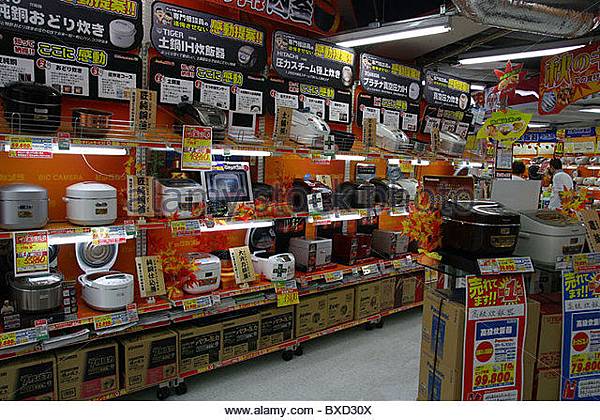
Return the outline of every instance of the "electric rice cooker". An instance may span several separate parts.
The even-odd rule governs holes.
[[[256,273],[264,276],[268,281],[289,280],[294,279],[295,273],[295,259],[293,253],[278,253],[266,251],[257,251],[253,253],[252,258],[254,269]]]
[[[123,309],[134,301],[134,275],[111,270],[117,258],[118,252],[118,244],[104,245],[95,245],[91,242],[75,243],[76,257],[79,267],[85,272],[77,278],[83,292],[82,296],[87,305],[99,311],[113,311]]]
[[[276,236],[275,231],[273,227],[264,227],[260,228],[253,228],[247,230],[246,239],[246,244],[249,248],[251,252],[271,250],[274,249]]]
[[[177,132],[182,133],[184,125],[194,125],[212,128],[212,136],[213,142],[222,142],[225,138],[227,127],[227,117],[225,111],[221,108],[225,108],[228,104],[216,104],[217,106],[205,103],[183,101],[177,105],[176,114],[178,121],[174,126]]]
[[[89,181],[86,181],[68,186],[66,190],[66,196],[62,199],[66,203],[67,213],[67,219],[73,224],[85,226],[94,226],[111,224],[117,219],[117,190],[110,185],[106,184]]]
[[[192,179],[182,178],[174,179],[155,179],[155,211],[159,216],[168,217],[175,217],[182,219],[201,216],[204,212],[205,204],[205,194],[201,185]]]
[[[516,245],[520,227],[520,214],[506,208],[500,204],[492,201],[460,201],[448,201],[442,208],[443,221],[442,226],[442,246],[447,249],[479,256],[512,255]]]
[[[325,139],[330,133],[330,128],[326,122],[318,116],[305,111],[294,109],[292,113],[292,121],[290,129],[290,136],[291,140],[304,145],[315,147],[322,147]]]
[[[407,194],[403,188],[398,184],[387,179],[383,178],[374,178],[369,181],[375,186],[375,203],[380,205],[392,207],[401,207],[406,205],[408,201]]]
[[[396,181],[397,184],[405,190],[408,195],[409,199],[414,201],[416,197],[418,186],[418,182],[416,179],[410,178],[401,178]]]
[[[63,279],[63,275],[58,272],[49,272],[51,273],[36,274],[16,277],[11,276],[9,283],[11,299],[19,312],[35,313],[44,312],[49,312],[60,307],[62,303]]]
[[[184,292],[191,294],[201,294],[210,292],[216,290],[220,287],[221,275],[221,261],[217,256],[207,253],[189,253],[186,257],[189,263],[191,263],[195,268],[194,272],[187,281],[185,281],[182,288]]]
[[[21,132],[47,134],[55,133],[58,129],[61,123],[61,93],[53,87],[38,83],[22,81],[10,83],[3,88],[1,94],[4,104],[4,114],[12,132]]]
[[[371,235],[358,233],[356,234],[338,234],[333,235],[333,250],[332,255],[335,262],[347,265],[352,265],[360,260],[371,256]]]
[[[37,185],[16,183],[0,186],[0,228],[9,230],[34,229],[43,227],[48,221],[48,193],[46,189]]]
[[[335,203],[336,207],[343,209],[368,208],[374,207],[376,190],[375,185],[368,182],[357,183],[353,182],[344,182],[338,185],[335,195]]]
[[[331,263],[332,249],[332,240],[323,238],[309,239],[305,237],[292,237],[289,242],[289,252],[293,254],[297,268],[302,271],[311,272],[330,263]]]
[[[521,226],[515,251],[517,255],[529,256],[536,262],[545,264],[554,265],[559,256],[581,253],[585,242],[586,232],[584,225],[576,220],[569,218],[557,211],[545,209],[541,210],[523,211],[520,218]]]
[[[442,154],[459,157],[462,156],[466,146],[466,140],[457,134],[446,131],[439,131],[439,138],[437,146],[437,151]]]
[[[113,45],[118,48],[127,49],[131,47],[134,43],[137,30],[134,24],[126,20],[120,19],[115,19],[110,22],[109,27],[109,34],[110,40]]]
[[[372,249],[374,253],[384,258],[389,259],[395,258],[400,256],[408,251],[409,237],[403,234],[402,232],[385,230],[375,229],[372,234]]]
[[[398,153],[412,150],[414,146],[413,144],[406,134],[401,130],[394,130],[381,123],[377,123],[376,130],[376,146],[383,150]]]
[[[288,194],[288,201],[291,205],[294,211],[298,212],[315,211],[329,211],[333,209],[333,194],[331,189],[321,182],[314,180],[309,180],[295,179],[291,188]]]
[[[330,130],[330,134],[334,136],[334,141],[339,151],[344,151],[346,152],[351,150],[354,144],[355,139],[355,135],[351,132],[342,131],[338,130]]]

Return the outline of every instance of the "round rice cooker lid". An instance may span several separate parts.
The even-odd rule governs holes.
[[[93,283],[93,287],[97,288],[110,289],[115,289],[129,286],[132,282],[133,278],[131,275],[119,272],[120,271],[103,271],[84,275],[85,279]]]
[[[115,19],[110,24],[110,31],[116,34],[124,36],[129,36],[133,35],[136,31],[135,25],[131,22],[121,19]]]
[[[533,232],[555,236],[562,236],[585,235],[585,228],[579,221],[570,218],[555,210],[544,209],[542,210],[522,211],[521,230],[525,232]]]
[[[254,228],[249,230],[248,233],[247,243],[252,253],[253,252],[263,250],[267,250],[273,248],[275,244],[275,231],[273,227],[265,227],[263,228]]]
[[[44,290],[53,289],[61,285],[64,276],[60,273],[42,273],[44,274],[39,274],[20,277],[14,277],[10,280],[12,287],[21,290],[26,290],[30,291],[37,290]]]
[[[0,186],[0,200],[48,200],[48,190],[38,185],[22,183],[14,183]]]
[[[162,194],[195,194],[201,194],[203,190],[200,184],[193,180],[189,179],[161,179],[158,181],[162,186]]]
[[[90,199],[109,198],[117,198],[117,190],[111,185],[89,181],[84,181],[67,187],[66,194],[68,198]]]
[[[101,272],[105,272],[109,271],[116,261],[118,253],[118,244],[95,245],[91,242],[82,242],[76,244],[76,257],[79,267],[86,273]]]

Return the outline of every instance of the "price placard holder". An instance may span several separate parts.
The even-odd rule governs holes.
[[[325,282],[326,283],[331,283],[341,281],[343,280],[343,271],[336,271],[334,272],[329,272],[324,274]]]
[[[503,257],[501,258],[478,259],[478,264],[481,275],[512,274],[521,274],[534,272],[533,264],[530,257]]]
[[[296,279],[290,279],[292,280],[280,281],[274,281],[273,284],[275,289],[277,301],[277,307],[281,307],[298,304],[299,302],[299,294]]]
[[[213,306],[215,302],[212,295],[208,295],[206,296],[202,296],[194,298],[188,299],[183,300],[183,308],[184,312],[188,312],[195,311],[208,308]]]

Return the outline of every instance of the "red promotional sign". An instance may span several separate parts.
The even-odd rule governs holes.
[[[587,96],[600,91],[600,42],[588,46],[557,55],[545,57],[541,63],[538,110],[540,114],[557,114],[569,105]]]
[[[463,400],[522,400],[523,355],[526,319],[526,301],[523,274],[504,274],[491,276],[467,276],[467,318],[465,332],[463,378]]]

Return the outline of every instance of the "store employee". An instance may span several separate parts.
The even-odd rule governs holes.
[[[549,204],[549,209],[554,209],[561,208],[561,201],[559,193],[566,189],[571,190],[573,189],[573,182],[570,176],[562,170],[562,164],[561,160],[557,158],[554,158],[550,160],[548,171],[552,177],[552,192]]]

